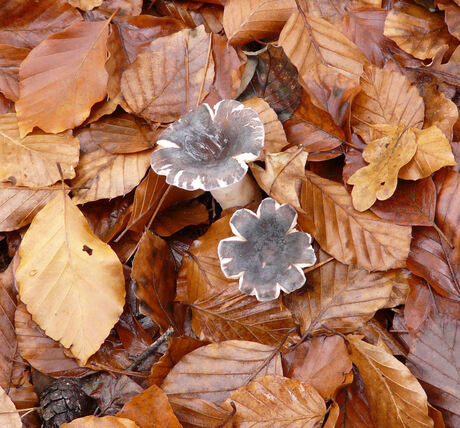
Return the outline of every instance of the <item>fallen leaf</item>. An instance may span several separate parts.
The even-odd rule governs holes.
[[[136,423],[129,419],[112,416],[105,416],[101,417],[93,416],[86,416],[86,417],[75,419],[72,422],[61,425],[61,428],[140,428]]]
[[[287,304],[300,323],[302,335],[311,335],[328,334],[331,330],[344,333],[351,332],[359,328],[372,318],[377,310],[383,308],[388,301],[394,281],[395,271],[381,272],[369,272],[364,269],[353,266],[347,266],[334,259],[311,272],[308,276],[308,282],[310,286],[306,291],[294,293],[288,296]],[[319,262],[326,260],[328,256],[322,251],[318,258]]]
[[[21,63],[27,56],[30,50],[25,48],[20,48],[3,44],[0,44],[0,91],[9,99],[13,101],[17,101],[19,94],[19,67]]]
[[[283,152],[279,153],[267,153],[265,159],[265,169],[259,166],[255,163],[251,165],[251,170],[255,178],[259,185],[270,197],[274,198],[277,202],[290,204],[296,208],[300,208],[299,198],[301,185],[301,180],[304,176],[305,166],[308,156],[306,152],[300,151],[296,148],[290,148]]]
[[[104,65],[107,59],[108,21],[97,22],[77,22],[58,33],[50,36],[33,49],[21,64],[20,69],[20,92],[16,107],[21,138],[26,135],[36,126],[46,132],[57,133],[79,125],[88,117],[92,105],[105,97],[108,74],[105,69]]]
[[[13,112],[0,116],[0,157],[2,161],[0,165],[0,181],[9,181],[18,186],[47,186],[57,182],[61,177],[56,163],[59,163],[64,179],[73,178],[75,174],[74,167],[78,164],[79,152],[79,140],[73,137],[70,131],[56,135],[51,135],[40,132],[35,132],[23,138],[20,137],[17,119]]]
[[[248,341],[230,340],[225,342],[215,343],[201,347],[184,356],[172,369],[166,377],[161,387],[173,404],[174,398],[198,398],[208,400],[216,404],[220,404],[225,401],[231,392],[250,383],[254,378],[263,376],[267,374],[282,374],[281,361],[277,348]]]
[[[128,105],[134,113],[150,121],[163,122],[171,122],[177,119],[200,101],[199,96],[204,98],[214,77],[214,62],[211,54],[207,62],[207,53],[211,36],[206,33],[202,25],[194,29],[186,29],[168,36],[157,39],[151,43],[148,51],[140,53],[134,63],[124,71],[121,82],[122,93]]]
[[[409,5],[404,5],[399,8],[392,9],[388,14],[385,22],[384,35],[396,42],[399,47],[415,57],[420,59],[433,58],[438,51],[445,45],[449,44],[451,37],[447,31],[443,18],[439,14],[431,13],[419,6],[411,4]]]
[[[413,375],[401,362],[381,348],[364,342],[357,336],[348,336],[347,338],[350,344],[353,362],[357,367],[366,387],[366,391],[369,402],[371,416],[376,426],[386,426],[406,428],[427,427],[433,427],[433,421],[428,415],[428,406],[426,393]]]
[[[317,391],[310,384],[279,376],[270,374],[253,381],[247,386],[242,387],[232,392],[230,398],[224,403],[224,408],[231,409],[230,403],[234,403],[236,411],[233,421],[235,427],[248,428],[254,426],[265,428],[287,426],[295,428],[311,428],[320,427],[326,413],[326,407],[324,401]]]
[[[68,0],[68,3],[75,7],[85,11],[88,11],[93,9],[96,7],[100,6],[103,2],[103,0]]]
[[[352,368],[352,363],[343,339],[339,335],[329,336],[330,337],[322,336],[312,338],[310,342],[302,342],[293,352],[293,361],[286,376],[308,384],[317,390],[324,399],[328,399],[335,396],[336,391],[346,383],[346,374],[350,372]]]
[[[399,173],[399,177],[404,179],[417,180],[430,176],[434,172],[445,166],[453,165],[457,164],[454,158],[450,144],[448,140],[442,132],[437,126],[432,126],[423,130],[413,129],[416,139],[417,149],[413,159],[402,168]]]
[[[410,162],[417,150],[417,144],[414,132],[410,129],[406,130],[401,124],[397,128],[391,125],[375,125],[375,127],[386,134],[384,137],[373,140],[367,144],[362,154],[363,158],[369,165],[362,167],[351,176],[346,183],[353,185],[352,196],[353,205],[356,210],[362,212],[368,209],[375,203],[376,199],[383,200],[389,199],[392,196],[396,189],[400,169]]]
[[[150,164],[151,150],[145,150],[140,152],[127,154],[113,154],[92,143],[90,129],[85,129],[78,134],[82,147],[80,161],[76,169],[76,176],[70,184],[74,187],[79,187],[81,188],[73,191],[73,199],[74,203],[79,204],[106,198],[113,198],[127,193],[137,186],[145,174]]]
[[[447,25],[449,31],[452,35],[458,39],[460,39],[460,29],[459,16],[460,12],[458,3],[457,5],[450,2],[446,2],[446,0],[442,0],[437,3],[437,7],[441,10],[445,12],[444,18]]]
[[[19,414],[16,410],[15,406],[4,390],[0,386],[0,422],[3,427],[8,428],[22,428],[22,424],[21,419]]]
[[[139,243],[139,248],[133,261],[131,277],[136,281],[135,293],[139,301],[141,312],[149,316],[164,332],[170,325],[174,325],[174,319],[171,305],[175,296],[175,281],[176,277],[174,260],[166,242],[146,229]]]
[[[409,270],[405,269],[400,269],[395,272],[395,276],[392,290],[388,301],[386,307],[389,308],[394,308],[394,307],[406,304],[407,299],[409,292],[410,287],[409,284],[409,278],[412,276]]]
[[[174,414],[166,395],[158,386],[153,385],[126,403],[120,412],[117,413],[117,417],[126,418],[135,422],[139,428],[161,428],[165,427],[172,428],[181,428],[182,426]]]
[[[31,49],[36,46],[47,37],[53,34],[61,31],[73,24],[82,21],[80,13],[71,6],[64,0],[41,0],[39,3],[34,0],[4,0],[0,12],[0,43]]]
[[[413,127],[421,128],[424,117],[424,103],[415,86],[411,85],[407,77],[396,71],[382,69],[369,64],[365,69],[361,81],[362,90],[356,98],[352,106],[353,128],[363,139],[366,143],[381,137],[383,133],[373,125],[385,124],[394,126]]]
[[[452,170],[444,170],[446,175],[435,175],[435,182],[438,189],[438,200],[436,208],[436,222],[445,234],[452,237],[452,244],[458,246],[460,237],[459,228],[458,230],[459,218],[458,207],[460,203],[460,173]]]
[[[386,270],[405,266],[405,262],[409,251],[411,235],[411,228],[406,226],[399,226],[380,219],[374,214],[368,211],[361,213],[353,208],[351,197],[341,184],[320,177],[313,173],[307,171],[303,185],[300,200],[303,211],[299,216],[299,223],[304,230],[312,235],[318,242],[323,250],[329,253],[339,261],[346,264],[353,264],[369,270]]]
[[[223,19],[223,25],[230,44],[240,45],[257,40],[276,37],[279,33],[288,19],[295,10],[296,5],[294,0],[229,0],[225,5]]]
[[[61,342],[65,347],[70,348],[74,356],[84,364],[90,356],[96,352],[122,312],[125,293],[124,278],[121,263],[109,246],[98,239],[91,231],[83,215],[65,194],[58,194],[36,215],[23,239],[19,250],[20,264],[16,271],[16,279],[18,283],[21,300],[25,303],[34,320],[50,337]],[[91,249],[91,255],[84,250],[84,245]]]
[[[427,392],[431,403],[443,411],[447,426],[456,427],[460,421],[460,384],[458,375],[460,368],[459,358],[460,354],[458,336],[460,329],[460,321],[440,313],[434,312],[425,322],[417,334],[411,346],[407,364],[412,373],[425,384],[429,385]]]

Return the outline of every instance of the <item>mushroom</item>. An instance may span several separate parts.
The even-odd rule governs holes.
[[[152,153],[151,167],[157,174],[166,176],[166,183],[188,190],[201,189],[210,192],[224,209],[235,206],[245,206],[251,202],[260,200],[260,190],[253,180],[247,175],[248,167],[247,162],[257,160],[264,143],[264,127],[256,111],[234,100],[223,100],[216,104],[213,109],[207,104],[200,105],[183,116],[167,128],[160,136],[157,142],[157,149]]]
[[[238,209],[230,219],[230,225],[233,232],[236,236],[224,239],[218,244],[218,253],[222,271],[227,278],[239,279],[239,289],[244,293],[256,296],[257,300],[264,301],[276,299],[282,290],[286,293],[290,293],[304,285],[305,281],[304,267],[312,266],[317,260],[311,244],[311,235],[295,230],[297,222],[297,212],[293,207],[287,204],[281,205],[271,198],[266,198],[261,202],[256,213],[246,209]]]

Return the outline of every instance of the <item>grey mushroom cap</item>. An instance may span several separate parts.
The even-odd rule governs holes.
[[[239,289],[244,293],[255,296],[260,301],[264,301],[276,299],[282,290],[286,293],[290,293],[304,285],[305,281],[304,267],[312,266],[317,260],[311,244],[311,235],[295,230],[297,222],[297,211],[291,206],[286,204],[280,205],[271,198],[266,198],[261,203],[256,213],[246,209],[237,210],[230,219],[230,225],[233,232],[236,236],[222,240],[217,247],[222,271],[226,277],[239,280]]]
[[[235,100],[224,100],[217,103],[212,110],[208,104],[202,104],[182,117],[171,125],[161,134],[157,143],[158,147],[151,155],[151,167],[157,174],[166,176],[166,183],[188,190],[195,190],[200,189],[208,191],[229,186],[240,181],[248,171],[247,162],[256,160],[260,154],[264,143],[264,127],[256,111]]]

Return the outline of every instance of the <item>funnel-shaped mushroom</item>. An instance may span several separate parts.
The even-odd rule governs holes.
[[[249,178],[246,174],[248,169],[246,162],[254,161],[259,155],[264,143],[264,127],[257,113],[253,110],[234,100],[223,100],[215,105],[214,111],[206,104],[202,104],[182,117],[171,125],[161,134],[157,143],[158,147],[153,153],[151,159],[151,166],[157,174],[166,176],[166,183],[188,190],[200,189],[211,192],[224,209],[233,206],[244,206],[254,200],[254,190],[260,191],[255,183],[247,182]],[[239,184],[238,188],[232,187]]]
[[[246,209],[237,210],[230,219],[230,225],[233,232],[236,236],[222,240],[218,246],[218,254],[223,272],[226,277],[234,279],[239,278],[239,289],[244,293],[256,296],[259,301],[273,300],[279,296],[281,289],[288,294],[301,287],[305,282],[305,275],[302,268],[312,266],[316,261],[316,256],[312,247],[310,235],[296,230],[297,212],[292,206],[285,204],[281,205],[270,198],[266,198],[261,203],[256,213]]]

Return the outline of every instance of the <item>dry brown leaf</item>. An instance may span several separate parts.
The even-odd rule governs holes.
[[[338,335],[328,336],[313,337],[310,342],[303,342],[297,347],[293,353],[293,361],[286,376],[308,384],[315,388],[323,398],[328,399],[334,396],[338,389],[347,383],[347,374],[352,370],[352,363],[347,350],[344,340]]]
[[[233,426],[237,428],[247,428],[251,427],[266,428],[278,427],[309,428],[321,427],[326,411],[326,407],[324,401],[317,391],[309,384],[297,380],[275,375],[268,375],[252,381],[248,386],[240,388],[232,393],[225,403],[224,408],[231,409],[231,403],[236,404],[236,413],[233,419]]]
[[[76,419],[69,423],[65,423],[59,428],[141,428],[133,421],[129,419],[112,416],[105,416],[101,417],[93,416],[88,416]]]
[[[340,125],[343,121],[353,98],[359,90],[359,80],[363,70],[363,65],[367,60],[364,55],[353,42],[348,39],[334,26],[318,16],[296,12],[292,14],[282,31],[280,35],[279,42],[288,57],[298,70],[301,84],[309,93],[315,105],[331,113],[336,123]]]
[[[385,136],[372,141],[367,144],[362,154],[363,158],[369,165],[362,167],[351,176],[346,182],[354,186],[351,194],[354,208],[361,212],[367,210],[375,203],[376,199],[383,200],[389,199],[396,190],[398,179],[398,174],[403,167],[411,161],[415,154],[417,149],[417,144],[415,134],[417,130],[405,129],[403,125],[396,127],[392,125],[374,125],[379,131],[384,132]]]
[[[428,415],[428,406],[426,393],[413,375],[401,362],[381,348],[362,341],[359,336],[348,336],[351,349],[353,362],[357,367],[366,387],[367,395],[369,400],[371,415],[375,425],[379,427],[388,426],[394,428],[408,428],[433,427],[433,421]]]
[[[20,64],[26,57],[30,51],[29,49],[16,47],[3,44],[0,44],[0,92],[4,94],[9,99],[13,101],[17,101],[19,94],[19,68]]]
[[[55,196],[35,217],[23,238],[19,251],[20,264],[15,273],[21,298],[34,320],[50,337],[61,342],[65,347],[70,348],[74,356],[84,364],[89,357],[96,352],[118,319],[123,310],[125,291],[125,283],[122,266],[116,255],[110,247],[98,239],[91,231],[83,215],[64,192]]]
[[[27,135],[36,126],[47,132],[56,133],[78,126],[88,117],[92,105],[105,97],[108,74],[104,67],[107,57],[108,22],[103,20],[98,22],[77,22],[59,33],[49,37],[32,50],[20,67],[20,95],[16,105],[19,127],[21,136]]]
[[[49,135],[42,132],[36,132],[24,138],[20,138],[17,119],[15,113],[11,113],[0,116],[0,160],[0,181],[7,181],[20,186],[47,186],[56,182],[61,178],[57,164],[59,162],[64,179],[72,178],[76,175],[74,168],[78,162],[79,143],[77,138],[73,138],[70,131],[56,135]]]
[[[140,53],[134,63],[126,69],[122,76],[121,85],[123,95],[130,109],[137,115],[151,121],[162,122],[171,122],[177,119],[193,107],[206,95],[214,77],[214,62],[211,54],[207,55],[211,36],[205,32],[204,25],[191,30],[186,29],[168,36],[154,40],[150,45],[149,50]]]
[[[69,4],[70,4],[74,7],[78,8],[82,10],[87,11],[91,10],[96,7],[100,6],[103,2],[105,0],[67,0]]]
[[[287,20],[296,9],[296,5],[295,0],[230,0],[225,3],[223,19],[223,25],[230,44],[241,45],[253,41],[269,38],[276,38]]]
[[[332,330],[344,333],[353,331],[363,326],[365,322],[372,318],[375,312],[385,306],[389,299],[394,281],[395,271],[381,272],[369,272],[364,269],[353,266],[348,266],[333,260],[311,272],[308,276],[308,283],[312,285],[305,292],[297,292],[288,296],[288,305],[300,323],[302,334],[318,335],[324,333],[328,334]],[[318,260],[323,262],[329,256],[321,250]]]
[[[355,100],[352,107],[353,125],[354,129],[367,143],[382,136],[381,132],[371,125],[382,124],[421,128],[424,117],[424,103],[416,87],[411,85],[407,77],[396,71],[382,69],[368,64],[361,79],[362,90]]]
[[[300,210],[299,196],[301,185],[301,180],[304,176],[306,162],[309,154],[294,147],[280,153],[267,153],[265,159],[265,169],[259,166],[255,163],[251,165],[251,170],[259,186],[271,197],[280,203],[286,203],[291,205]]]
[[[220,404],[225,401],[232,391],[248,384],[254,379],[269,374],[275,374],[282,375],[281,359],[277,348],[248,341],[230,340],[225,342],[215,343],[201,347],[184,356],[173,368],[162,383],[161,387],[167,394],[171,402],[176,398],[198,398],[208,400],[216,404]]]
[[[399,47],[419,59],[433,58],[437,52],[451,41],[451,37],[447,31],[443,18],[438,14],[432,13],[421,7],[413,4],[407,5],[392,9],[388,14],[385,22],[384,35],[396,42]]]
[[[441,10],[445,11],[445,15],[444,17],[450,33],[458,39],[460,39],[460,8],[458,4],[456,5],[451,2],[447,0],[436,1],[436,6]]]
[[[254,109],[258,114],[260,119],[264,125],[265,136],[264,143],[263,152],[261,155],[262,160],[265,153],[279,153],[288,143],[283,127],[283,126],[279,120],[277,115],[273,109],[263,99],[256,97],[254,97],[242,102],[247,107]]]
[[[154,385],[134,397],[125,404],[120,412],[117,413],[117,417],[127,418],[135,422],[141,428],[181,428],[182,426],[175,415],[166,395],[158,386]]]
[[[76,22],[83,21],[80,13],[71,6],[64,0],[41,0],[38,2],[34,0],[3,0],[0,12],[0,43],[32,49],[47,37],[66,28]]]
[[[150,164],[151,150],[145,150],[141,152],[126,154],[113,154],[108,152],[92,142],[90,129],[85,129],[78,134],[82,145],[82,151],[80,161],[76,169],[76,178],[70,183],[74,187],[82,187],[73,192],[73,200],[76,204],[80,204],[106,198],[113,198],[127,193],[137,186],[145,174]]]
[[[452,165],[457,165],[449,141],[437,126],[432,126],[423,130],[413,129],[416,138],[417,150],[412,160],[404,166],[399,172],[399,177],[403,179],[412,180],[418,180],[422,178],[428,177],[434,172],[445,166]]]
[[[22,428],[22,424],[21,419],[19,414],[16,410],[15,406],[4,390],[0,386],[0,423],[2,427],[7,428]]]
[[[299,214],[299,224],[318,241],[322,249],[333,256],[342,263],[360,266],[368,270],[386,270],[405,266],[406,259],[409,252],[411,233],[411,227],[395,225],[394,223],[382,220],[374,214],[368,211],[361,213],[353,209],[351,197],[343,185],[320,177],[312,172],[307,171],[300,198],[302,208],[304,212]]]
[[[0,186],[0,231],[10,231],[18,229],[30,223],[38,211],[47,203],[50,198],[54,196],[56,191],[62,191],[62,185],[57,185],[48,189],[37,190],[25,188],[18,188],[5,184]]]

